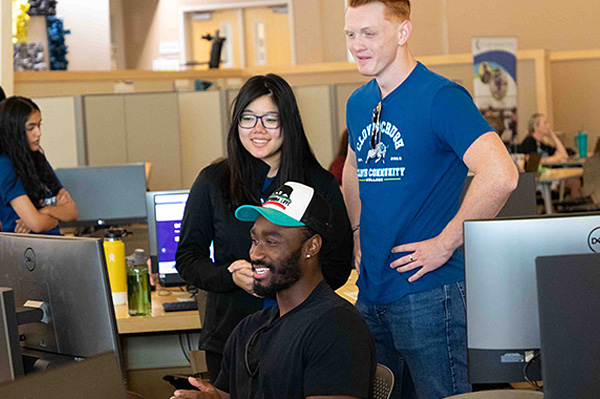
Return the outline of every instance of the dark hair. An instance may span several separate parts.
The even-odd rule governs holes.
[[[60,188],[60,184],[49,165],[41,149],[37,151],[31,151],[27,137],[26,124],[31,114],[36,111],[40,112],[39,107],[27,97],[12,96],[0,103],[0,154],[5,153],[11,162],[15,171],[16,176],[22,183],[28,196],[36,208],[41,208],[48,189],[52,194],[56,194]]]
[[[6,100],[6,96],[4,91],[0,85],[0,101],[4,100],[5,98]]]
[[[256,181],[259,177],[257,172],[255,159],[243,146],[239,137],[238,123],[243,112],[252,101],[269,94],[278,109],[283,137],[280,165],[274,185],[278,187],[287,181],[295,181],[306,183],[308,166],[318,163],[311,149],[307,140],[294,94],[288,83],[282,77],[272,74],[253,76],[243,85],[234,101],[231,116],[231,124],[227,140],[228,162],[230,174],[229,189],[231,197],[231,203],[234,208],[242,204],[260,204],[260,199],[256,187],[263,183]]]

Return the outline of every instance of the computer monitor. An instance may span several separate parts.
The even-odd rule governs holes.
[[[44,373],[34,374],[20,379],[16,381],[0,384],[0,398],[62,399],[69,398],[104,399],[124,399],[128,398],[121,376],[117,361],[114,353],[107,353],[92,358],[70,364]]]
[[[73,222],[61,223],[61,227],[70,226],[93,227],[146,222],[146,209],[145,202],[146,182],[145,167],[143,163],[109,166],[87,166],[72,168],[56,169],[55,173],[78,207],[79,215],[78,220]]]
[[[600,223],[600,213],[590,214],[574,214],[562,216],[466,221],[464,225],[465,273],[467,304],[467,346],[469,379],[471,383],[500,383],[524,380],[523,371],[525,363],[540,347],[540,337],[535,269],[535,260],[537,256],[593,253],[591,242],[598,239]],[[542,378],[538,371],[533,370],[533,378]]]
[[[536,258],[537,285],[539,305],[542,369],[544,385],[544,398],[549,399],[575,398],[580,399],[593,399],[600,398],[600,386],[597,382],[600,370],[600,253],[589,254],[540,257]],[[600,252],[600,231],[594,237],[594,247]]]
[[[45,310],[45,320],[18,325],[18,331],[25,373],[63,363],[111,351],[120,354],[118,335],[106,267],[104,250],[100,239],[0,233],[0,287],[10,288],[14,294],[12,309],[34,305]],[[27,301],[37,301],[37,304]]]

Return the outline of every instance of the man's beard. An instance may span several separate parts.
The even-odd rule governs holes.
[[[301,253],[301,247],[298,250],[294,252],[277,267],[275,265],[261,261],[253,261],[252,266],[261,266],[269,268],[271,275],[270,283],[266,286],[260,285],[260,282],[255,280],[253,283],[253,289],[254,293],[262,297],[272,297],[278,292],[289,288],[297,282],[301,276],[301,269],[299,261]]]

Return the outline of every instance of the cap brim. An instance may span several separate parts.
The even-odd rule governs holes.
[[[273,224],[286,227],[298,227],[305,226],[305,224],[275,209],[261,207],[249,205],[241,205],[235,212],[236,218],[241,221],[254,222],[260,214]]]

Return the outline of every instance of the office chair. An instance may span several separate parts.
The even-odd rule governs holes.
[[[583,166],[583,177],[584,185],[582,191],[583,191],[583,195],[591,197],[595,205],[600,206],[600,152],[596,152],[593,156],[587,158]],[[600,139],[598,141],[600,144]]]
[[[560,208],[556,209],[561,212],[588,212],[600,210],[600,152],[599,152],[586,159],[583,165],[583,184],[582,191],[583,197],[571,202],[564,202]]]
[[[373,399],[389,399],[394,385],[394,376],[392,371],[386,366],[381,364],[377,364],[375,379],[373,386]]]
[[[449,397],[446,399],[540,399],[544,396],[542,392],[535,391],[517,390],[493,390],[489,391],[482,391],[469,393],[465,394],[461,394]]]

